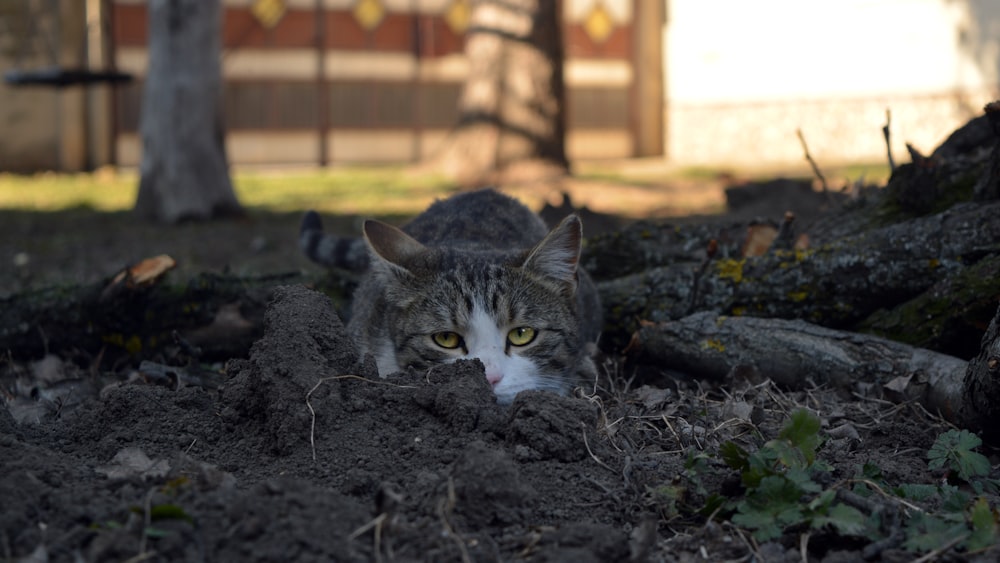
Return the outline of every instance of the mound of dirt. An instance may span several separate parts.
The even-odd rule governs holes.
[[[6,409],[0,409],[0,548],[5,558],[52,560],[368,561],[379,560],[471,561],[516,560],[546,561],[711,560],[767,556],[767,560],[800,560],[800,536],[794,532],[761,546],[729,523],[690,519],[671,507],[682,500],[664,493],[684,474],[691,475],[693,451],[714,453],[725,439],[758,446],[760,436],[774,436],[794,404],[810,404],[830,428],[848,425],[854,430],[824,444],[838,478],[850,477],[864,462],[877,461],[887,478],[931,483],[923,456],[940,427],[915,408],[860,401],[845,403],[822,389],[786,396],[770,385],[730,380],[725,393],[643,386],[627,391],[618,375],[570,398],[539,392],[521,393],[510,407],[497,406],[478,362],[465,362],[379,379],[371,359],[358,358],[327,297],[299,286],[276,288],[266,316],[265,336],[255,343],[248,359],[229,361],[223,388],[169,387],[132,382],[107,385],[91,400],[34,424],[16,424]],[[809,548],[814,557],[838,562],[858,557],[862,546],[827,541],[835,536],[813,529]],[[707,491],[731,488],[724,480],[700,483]],[[717,458],[704,456],[717,469],[701,476],[727,475]]]

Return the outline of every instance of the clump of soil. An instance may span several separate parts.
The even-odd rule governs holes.
[[[828,530],[790,530],[777,540],[761,544],[728,522],[678,509],[677,504],[696,505],[705,493],[690,487],[682,497],[664,495],[664,487],[678,485],[699,453],[712,469],[698,477],[705,491],[732,491],[738,478],[716,455],[722,442],[731,439],[751,451],[776,434],[791,410],[804,405],[820,415],[827,429],[852,427],[827,440],[819,454],[832,463],[831,479],[849,479],[866,461],[879,465],[887,481],[930,484],[940,477],[927,470],[926,451],[943,427],[916,406],[843,399],[821,388],[787,395],[768,383],[734,378],[718,388],[704,384],[626,385],[625,363],[609,359],[603,377],[567,398],[543,392],[522,392],[510,406],[497,406],[478,361],[464,362],[379,379],[371,358],[359,358],[327,297],[297,285],[276,288],[265,318],[265,336],[255,343],[247,359],[229,361],[221,387],[146,384],[141,380],[106,385],[87,399],[38,416],[38,424],[17,424],[6,409],[0,409],[0,549],[5,557],[39,560],[388,561],[600,561],[757,559],[799,561],[804,540],[811,560],[857,560],[866,541],[842,542]],[[910,556],[893,546],[877,554],[889,560]]]

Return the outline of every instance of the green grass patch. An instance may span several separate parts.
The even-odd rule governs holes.
[[[326,213],[371,215],[376,214],[416,214],[436,199],[447,196],[454,186],[442,177],[415,174],[399,167],[367,168],[350,167],[326,170],[278,173],[238,173],[233,180],[241,202],[244,206],[265,208],[275,211],[292,211],[311,209]]]
[[[654,164],[632,166],[615,162],[594,162],[574,163],[574,175],[580,179],[639,186],[668,184],[675,181],[684,182],[706,182],[729,179],[737,183],[744,181],[764,182],[779,178],[814,179],[815,175],[804,159],[800,164],[762,166],[758,167],[724,166],[674,166],[664,163],[658,166]],[[825,166],[821,161],[820,169],[832,189],[839,189],[845,185],[862,180],[867,184],[884,185],[888,180],[890,172],[885,162],[864,162],[830,165]]]
[[[134,175],[100,172],[92,174],[68,174],[46,173],[31,175],[0,174],[0,208],[30,211],[57,211],[76,208],[89,208],[98,211],[118,211],[128,209],[134,204],[137,184],[137,179]]]
[[[414,174],[400,167],[350,168],[283,172],[238,172],[232,177],[240,203],[249,208],[260,208],[281,212],[315,209],[322,212],[349,214],[415,214],[435,199],[446,196],[453,186],[442,177]],[[92,174],[61,174],[49,173],[30,175],[0,174],[0,209],[33,211],[58,211],[77,208],[85,208],[104,212],[130,210],[134,204],[139,180],[137,173],[100,171]]]

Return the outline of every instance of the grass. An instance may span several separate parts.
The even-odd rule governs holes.
[[[444,178],[411,173],[402,168],[391,167],[379,168],[361,168],[351,167],[325,170],[273,173],[239,173],[234,176],[234,184],[241,202],[248,207],[261,207],[276,211],[290,211],[313,209],[325,213],[368,215],[382,214],[403,215],[416,214],[436,199],[447,196],[453,185]]]
[[[8,174],[0,174],[0,209],[31,211],[58,211],[76,208],[89,208],[100,211],[118,211],[130,208],[135,200],[137,181],[134,175],[107,173],[91,174],[67,174],[43,173],[29,176]]]
[[[349,214],[415,214],[435,199],[448,195],[450,184],[443,178],[413,174],[401,168],[351,168],[320,170],[271,172],[238,172],[233,175],[234,186],[241,204],[250,208],[264,208],[277,213],[313,209],[326,213]],[[138,175],[134,172],[118,172],[103,170],[90,174],[66,174],[44,173],[33,175],[0,174],[0,209],[31,211],[59,211],[77,208],[85,208],[103,212],[126,211],[133,207],[138,187]]]
[[[420,212],[436,199],[444,198],[454,191],[454,185],[444,177],[414,173],[403,167],[338,167],[323,169],[235,172],[232,177],[239,201],[248,209],[282,213],[314,209],[325,215],[388,216],[411,216]],[[67,174],[43,173],[27,176],[0,173],[0,209],[13,211],[50,212],[76,209],[103,212],[129,211],[134,204],[138,185],[138,172],[107,169],[88,174]],[[580,182],[574,184],[574,201],[607,213],[639,216],[666,205],[661,200],[666,200],[683,211],[689,208],[704,210],[703,196],[691,203],[663,183],[662,177],[651,180],[639,174],[610,168],[605,172],[579,175]],[[534,208],[541,208],[546,200],[545,194],[530,186],[511,189],[511,193]],[[607,190],[608,183],[616,186],[614,193]],[[596,178],[606,179],[590,186]]]
[[[661,159],[648,158],[628,161],[595,161],[574,163],[574,173],[578,178],[639,185],[661,183],[665,181],[710,181],[725,177],[764,181],[771,180],[777,177],[802,178],[814,178],[814,173],[805,161],[786,165],[765,165],[754,167],[722,166],[677,166]],[[862,179],[870,183],[883,184],[888,180],[889,172],[886,162],[861,162],[830,164],[819,162],[820,170],[829,181],[840,185]]]
[[[282,213],[314,209],[324,214],[374,216],[412,216],[425,209],[433,200],[445,197],[455,189],[445,177],[414,173],[402,166],[366,167],[345,166],[322,169],[268,171],[237,171],[232,176],[239,201],[247,208]],[[641,159],[636,161],[579,163],[575,168],[575,181],[561,188],[572,192],[574,204],[589,206],[593,210],[627,217],[670,216],[724,212],[723,175],[761,180],[780,176],[809,178],[812,173],[808,169],[740,171],[717,169],[675,167],[657,159]],[[116,171],[110,168],[87,174],[43,173],[29,176],[0,173],[0,210],[47,212],[75,209],[109,212],[127,211],[133,207],[139,178],[135,171]],[[860,165],[831,167],[824,171],[833,190],[864,176],[869,182],[884,183],[887,177],[884,165]],[[533,207],[540,208],[550,195],[528,186],[510,192]]]

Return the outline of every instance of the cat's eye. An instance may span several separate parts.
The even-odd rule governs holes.
[[[450,349],[458,348],[462,343],[462,337],[455,332],[446,331],[432,334],[432,338],[435,344],[443,348]]]
[[[532,342],[536,336],[536,330],[530,327],[520,327],[510,330],[507,336],[507,339],[510,344],[514,346],[524,346]]]

